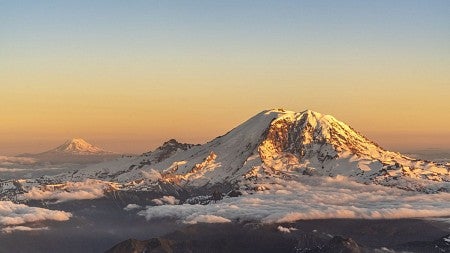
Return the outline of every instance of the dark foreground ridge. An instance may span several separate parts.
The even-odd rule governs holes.
[[[156,238],[151,238],[153,239],[143,241],[134,239],[129,239],[118,244],[114,246],[114,247],[107,251],[112,253],[117,252],[173,252],[173,242],[168,240]]]
[[[166,253],[189,252],[232,252],[253,253],[275,252],[298,253],[373,253],[394,252],[441,253],[450,252],[450,234],[436,240],[424,241],[414,241],[399,243],[385,241],[386,247],[372,241],[370,237],[358,236],[365,243],[360,243],[349,236],[333,235],[315,230],[307,232],[301,229],[293,229],[289,232],[282,233],[275,225],[264,225],[252,223],[245,224],[201,224],[193,225],[161,237],[144,240],[129,239],[117,244],[104,253],[162,252]],[[362,226],[360,233],[365,233],[366,226]],[[373,223],[375,230],[381,224]],[[305,227],[311,225],[304,222]],[[339,221],[333,225],[340,225]],[[290,224],[296,226],[302,224]],[[356,231],[350,233],[355,235]],[[340,231],[345,233],[345,229]]]
[[[211,243],[206,243],[198,241],[176,241],[158,238],[151,238],[153,239],[143,241],[134,239],[129,239],[116,245],[104,253],[124,253],[147,252],[169,253],[176,252],[274,252],[271,250],[276,250],[276,252],[316,253],[333,253],[337,252],[344,253],[356,253],[369,252],[369,250],[363,250],[353,239],[336,236],[324,244],[310,245],[313,247],[301,247],[299,246],[291,248],[286,247],[285,251],[279,251],[284,249],[284,247],[279,247],[275,248],[271,247],[267,248],[268,247],[261,248],[256,245],[248,244],[252,249],[244,248],[240,244],[238,248],[224,239],[221,241],[214,241]],[[311,241],[303,241],[304,237],[298,241],[298,245],[315,243],[316,239],[310,237]],[[289,243],[293,240],[289,240]]]

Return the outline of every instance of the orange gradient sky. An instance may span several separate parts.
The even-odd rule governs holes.
[[[310,109],[326,114],[331,114],[386,148],[394,150],[406,150],[432,147],[450,149],[450,40],[449,1],[400,1],[392,5],[389,0],[363,5],[353,0],[338,6],[332,1],[308,4],[297,1],[262,1],[259,7],[246,2],[215,3],[204,1],[189,5],[183,2],[167,3],[140,1],[130,4],[112,1],[101,1],[105,6],[84,1],[76,3],[29,2],[29,6],[17,3],[2,3],[0,23],[0,155],[42,151],[52,148],[73,137],[81,137],[92,143],[116,152],[140,153],[154,148],[171,137],[186,142],[202,143],[224,133],[262,110],[273,108],[284,108],[296,111]]]

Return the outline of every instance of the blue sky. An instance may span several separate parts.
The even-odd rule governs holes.
[[[395,148],[435,146],[450,148],[450,117],[443,117],[450,112],[450,1],[436,1],[399,0],[395,1],[0,1],[0,108],[6,124],[0,127],[1,146],[11,147],[8,152],[12,152],[31,140],[49,146],[64,139],[77,136],[95,140],[113,148],[127,147],[122,143],[129,142],[129,152],[138,139],[143,142],[134,149],[157,145],[166,138],[178,137],[182,140],[200,142],[221,134],[261,110],[278,107],[299,111],[307,108],[336,116],[385,146]],[[120,138],[120,144],[107,143],[112,138]],[[146,115],[155,115],[159,123],[147,119]],[[187,122],[182,125],[174,126],[174,122]],[[97,129],[109,128],[106,134]]]

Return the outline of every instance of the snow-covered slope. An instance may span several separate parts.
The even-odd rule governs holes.
[[[93,178],[107,180],[119,181],[124,183],[128,182],[132,179],[126,177],[129,173],[136,174],[133,180],[148,177],[148,172],[151,165],[159,163],[181,152],[188,150],[193,147],[200,146],[195,144],[180,143],[173,139],[171,139],[153,151],[145,153],[139,156],[127,156],[117,159],[96,164],[91,165],[85,168],[76,171],[70,174],[62,174],[57,177],[59,181],[83,180],[87,178]]]
[[[82,163],[80,164],[89,163],[96,163],[105,161],[113,159],[121,156],[119,154],[102,149],[91,144],[80,138],[74,138],[67,141],[61,145],[55,148],[41,153],[35,154],[25,154],[20,156],[32,157],[36,159],[41,162],[58,163]]]
[[[109,162],[98,164],[72,173],[58,176],[59,181],[81,180],[92,178],[118,182],[129,188],[147,187],[151,185],[170,184],[185,188],[211,187],[224,184],[249,189],[258,189],[262,182],[266,183],[274,178],[294,179],[303,176],[345,176],[362,183],[373,183],[405,189],[429,192],[450,190],[450,180],[449,167],[446,165],[416,160],[394,152],[386,151],[354,130],[349,126],[329,115],[325,115],[308,110],[301,112],[295,112],[279,109],[263,111],[229,132],[203,145],[182,144],[172,140],[156,150],[137,157],[124,158]]]

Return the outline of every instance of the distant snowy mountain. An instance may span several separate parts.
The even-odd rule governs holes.
[[[122,155],[113,152],[107,151],[101,148],[95,146],[91,144],[80,138],[74,138],[51,150],[36,154],[24,154],[19,156],[26,157],[30,157],[36,159],[41,162],[56,163],[73,163],[77,164],[94,163],[102,162],[104,161],[113,159],[121,156]]]
[[[51,150],[47,152],[66,153],[70,154],[91,155],[92,155],[114,154],[113,152],[107,151],[98,147],[96,147],[91,144],[80,138],[75,138],[65,142],[65,143],[58,147],[52,150]]]
[[[168,183],[185,188],[211,187],[219,185],[232,185],[248,189],[257,189],[259,183],[276,178],[293,178],[301,176],[345,176],[361,183],[371,183],[411,190],[430,192],[450,190],[450,177],[448,165],[418,160],[393,152],[387,151],[357,132],[349,126],[329,115],[324,115],[310,110],[295,112],[280,109],[263,111],[229,132],[203,145],[180,144],[173,139],[154,151],[142,155],[94,165],[77,171],[72,174],[59,176],[60,181],[81,180],[92,178],[122,183],[126,187],[148,189],[149,185],[158,188],[161,183]],[[149,182],[148,173],[158,174],[158,180]]]

